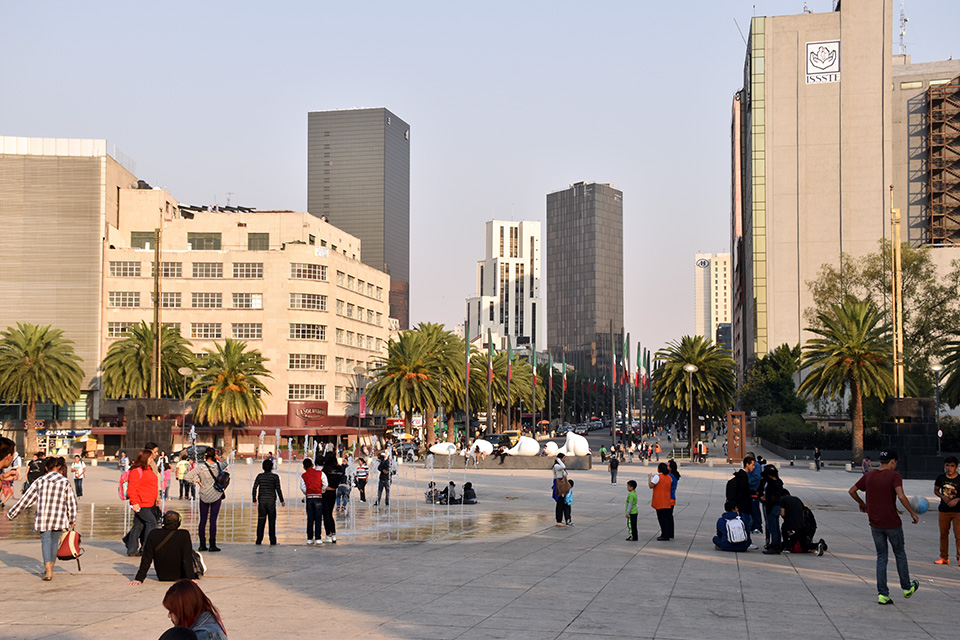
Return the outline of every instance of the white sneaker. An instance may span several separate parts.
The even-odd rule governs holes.
[[[329,536],[328,536],[320,541],[322,543],[330,543],[332,542],[332,538]]]
[[[749,545],[748,549],[752,550],[756,550],[760,547],[756,546],[758,545],[753,544]]]
[[[331,538],[330,542],[336,545],[337,541],[336,535],[332,535]]]
[[[316,542],[312,539],[307,539],[306,544],[308,545],[312,545]]]
[[[317,539],[315,543],[317,545],[322,545],[324,542],[325,541],[321,539]]]

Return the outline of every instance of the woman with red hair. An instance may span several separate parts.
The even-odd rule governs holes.
[[[168,616],[174,625],[189,628],[195,633],[199,640],[227,640],[227,635],[220,615],[217,609],[196,583],[190,580],[180,580],[172,585],[165,594],[162,604],[168,611]]]

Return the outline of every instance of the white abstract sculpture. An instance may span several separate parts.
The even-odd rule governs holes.
[[[568,431],[565,444],[558,452],[566,455],[581,456],[589,455],[589,445],[587,440],[582,436]]]
[[[544,448],[548,456],[554,457],[559,452],[559,448],[556,443],[552,441],[545,442]]]
[[[481,454],[489,455],[493,453],[493,445],[488,441],[484,439],[478,439],[473,442],[474,443],[470,446],[471,450],[477,449]]]
[[[455,455],[457,452],[457,448],[454,443],[446,442],[441,442],[430,447],[429,451],[438,455]]]
[[[537,456],[540,450],[540,446],[538,442],[532,438],[525,436],[521,436],[515,446],[504,452],[507,454],[517,456]]]

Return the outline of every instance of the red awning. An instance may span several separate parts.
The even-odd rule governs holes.
[[[127,431],[126,427],[94,427],[90,429],[90,435],[126,435]]]

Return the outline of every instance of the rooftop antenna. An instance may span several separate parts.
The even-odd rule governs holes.
[[[808,14],[812,13],[812,12],[809,8],[806,2],[804,2],[803,11],[804,14]]]
[[[226,206],[230,207],[231,198],[233,194],[233,192],[227,192],[227,199]]]
[[[899,51],[900,55],[906,55],[906,50],[905,36],[906,32],[906,25],[909,19],[905,15],[904,0],[900,0],[900,18],[899,41]]]

